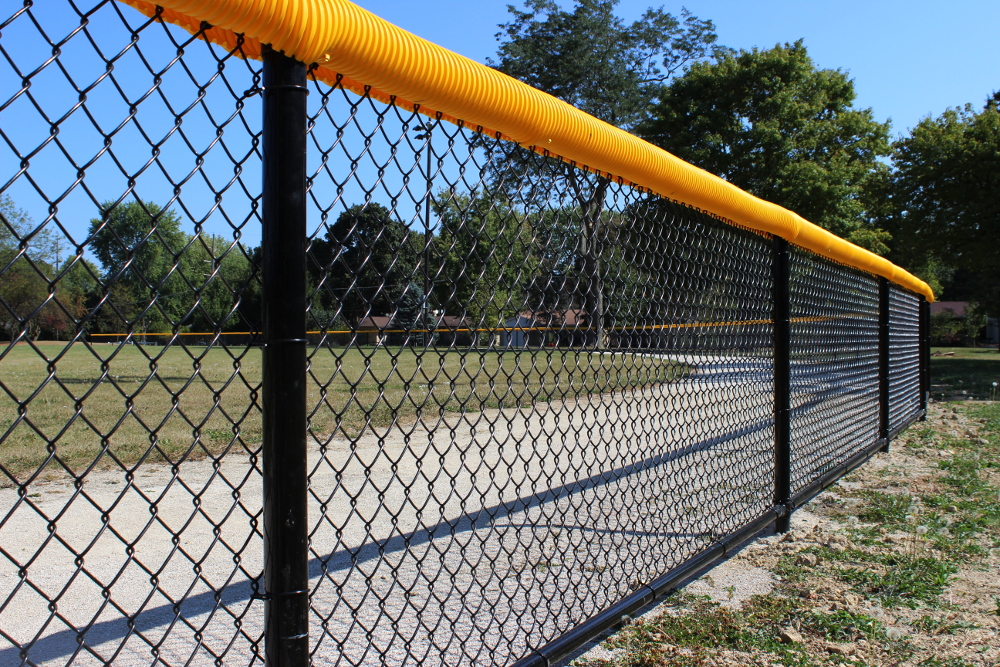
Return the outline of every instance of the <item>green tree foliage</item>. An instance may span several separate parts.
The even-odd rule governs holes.
[[[492,328],[517,312],[524,304],[523,284],[530,280],[539,259],[531,255],[532,226],[523,214],[519,214],[501,197],[481,193],[461,194],[442,192],[434,199],[434,212],[439,222],[433,246],[448,280],[435,282],[435,301],[451,314],[464,316],[472,328]]]
[[[404,329],[407,333],[395,333],[389,336],[390,344],[400,343],[412,346],[423,346],[434,335],[427,332],[431,327],[431,318],[428,312],[427,304],[422,286],[416,282],[410,282],[397,300],[390,325],[391,329]]]
[[[551,0],[527,0],[522,11],[510,6],[511,21],[500,25],[498,59],[490,64],[505,73],[561,99],[598,118],[621,128],[631,129],[646,116],[663,83],[689,63],[710,54],[716,39],[713,25],[683,11],[679,19],[660,9],[648,9],[639,20],[627,24],[614,13],[619,0],[578,0],[566,11]],[[568,183],[582,215],[577,246],[585,292],[584,307],[592,328],[588,344],[603,345],[604,299],[601,263],[603,232],[600,227],[609,181],[554,160],[528,180],[555,179]],[[538,159],[524,154],[514,155],[521,164],[536,164]],[[506,181],[519,188],[522,179],[513,178]],[[545,187],[534,190],[544,193]]]
[[[184,323],[191,329],[204,332],[242,330],[259,330],[260,315],[249,310],[249,305],[258,299],[259,281],[254,278],[254,267],[247,249],[220,236],[203,235],[186,250],[181,266],[192,292],[186,304],[189,314]]]
[[[392,314],[415,275],[423,245],[423,235],[413,233],[384,207],[376,203],[349,207],[328,229],[325,237],[314,240],[310,248],[310,280],[317,285],[322,284],[313,304],[336,314],[348,322],[356,324],[366,316]]]
[[[131,328],[140,332],[168,331],[181,322],[189,312],[192,290],[182,275],[188,267],[181,266],[185,256],[182,252],[190,239],[180,228],[180,218],[174,211],[163,211],[156,203],[134,201],[125,203],[104,202],[101,206],[101,217],[90,220],[91,249],[103,267],[103,283],[109,286],[108,296],[97,319],[102,330],[109,332],[123,332]]]
[[[712,62],[695,62],[686,73],[665,87],[650,119],[641,125],[639,132],[653,143],[757,196],[790,209],[814,223],[877,253],[887,252],[888,233],[872,224],[874,204],[867,196],[869,185],[883,177],[886,167],[878,160],[889,153],[888,124],[876,122],[870,109],[854,109],[855,92],[852,80],[840,70],[817,69],[801,41],[765,50],[720,52]]]
[[[586,307],[579,299],[580,295],[588,292],[582,275],[584,259],[581,255],[579,245],[583,224],[583,214],[579,207],[569,207],[550,208],[530,214],[527,219],[535,238],[533,253],[534,269],[526,286],[525,304],[544,321],[558,317],[561,312],[571,308]],[[595,223],[602,229],[607,217],[607,211]]]
[[[59,264],[62,247],[60,236],[46,227],[37,227],[29,212],[19,208],[9,195],[1,195],[0,200],[0,248],[10,251],[24,248],[24,254],[36,261],[43,262],[51,267]]]
[[[958,317],[955,313],[947,309],[933,313],[930,317],[930,336],[932,345],[947,346],[968,345],[975,346],[978,341],[978,336],[987,323],[987,315],[983,306],[975,302],[968,302],[963,317]]]
[[[661,9],[648,9],[640,19],[628,24],[614,13],[619,0],[579,0],[567,11],[551,0],[526,0],[523,12],[510,5],[511,21],[500,25],[498,60],[489,64],[509,75],[553,95],[594,116],[628,130],[645,117],[663,82],[690,62],[708,55],[716,39],[712,22],[699,20],[684,9],[679,19]]]
[[[30,214],[17,206],[11,198],[5,195],[0,200],[0,329],[11,339],[23,334],[34,340],[44,335],[62,340],[75,329],[76,321],[84,313],[85,290],[77,282],[72,262],[68,262],[65,268],[60,266],[60,244],[57,235],[42,227],[37,227]]]
[[[966,336],[966,340],[974,346],[977,344],[979,335],[987,323],[987,313],[983,305],[976,302],[968,302],[966,309],[965,318],[962,324],[962,333]]]
[[[102,265],[102,283],[107,286],[107,294],[95,318],[96,328],[103,332],[169,332],[181,328],[203,332],[257,329],[259,318],[259,284],[254,273],[253,252],[220,236],[202,233],[194,237],[181,230],[179,214],[163,210],[154,203],[136,201],[122,204],[104,203],[101,217],[90,220],[91,249]]]
[[[956,268],[965,273],[969,292],[963,297],[983,301],[995,312],[1000,303],[1000,247],[995,240],[1000,237],[1000,114],[995,97],[978,113],[970,106],[948,110],[938,118],[925,118],[905,137],[894,143],[891,195],[892,211],[886,224],[895,238],[893,259],[907,267],[930,274],[922,277],[948,280]]]

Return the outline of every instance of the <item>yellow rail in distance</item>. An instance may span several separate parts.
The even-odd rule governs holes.
[[[536,326],[534,327],[456,328],[415,329],[381,329],[376,327],[353,330],[319,330],[307,331],[306,335],[344,335],[380,333],[443,333],[476,332],[546,331],[567,333],[591,330],[588,326],[569,327],[551,326]],[[617,331],[644,331],[691,328],[716,328],[720,327],[770,324],[774,321],[768,319],[755,320],[703,322],[650,325],[621,325],[608,328]],[[117,333],[89,333],[88,337],[191,336],[209,337],[231,335],[262,335],[262,332],[244,331],[227,332],[185,332]],[[836,319],[864,317],[860,315],[842,315],[840,316],[815,316],[791,318],[790,322],[794,323],[831,321]]]

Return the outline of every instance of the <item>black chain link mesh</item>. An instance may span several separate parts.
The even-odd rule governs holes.
[[[804,250],[792,249],[790,259],[792,492],[798,491],[877,439],[879,423],[878,346],[878,286],[875,278],[818,257]]]
[[[314,508],[311,554],[319,577],[312,590],[316,661],[337,653],[345,663],[402,663],[409,657],[445,663],[502,664],[566,630],[770,508],[772,491],[769,240],[500,142],[318,85],[312,95],[317,172],[310,186],[318,225],[309,252],[315,278],[311,314],[322,333],[310,357],[315,386],[311,431],[319,446],[310,477]],[[605,317],[590,318],[586,309],[592,281],[582,239],[597,247]]]
[[[314,664],[509,664],[772,510],[774,495],[772,240],[558,161],[336,86],[310,85],[308,290],[311,652]],[[67,1],[37,9],[29,1],[0,24],[0,111],[3,115],[0,245],[0,370],[0,664],[243,665],[262,661],[260,409],[260,65],[111,1],[85,7]],[[871,277],[793,249],[791,274],[793,492],[873,442],[878,428],[877,288]],[[915,298],[896,289],[893,296],[892,406],[900,421],[912,410],[916,383]]]
[[[918,297],[902,289],[890,284],[889,293],[890,352],[889,357],[889,428],[893,431],[912,421],[921,408],[920,391],[920,301]]]
[[[259,354],[220,332],[256,329],[245,303],[259,291],[247,235],[258,236],[260,114],[254,101],[260,66],[111,1],[93,5],[26,2],[0,24],[0,93],[3,218],[0,228],[0,337],[5,339],[0,356],[0,664],[252,664],[258,661],[262,628],[261,604],[253,599],[261,569],[258,387],[260,376]]]

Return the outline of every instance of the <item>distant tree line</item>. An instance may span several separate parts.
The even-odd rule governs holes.
[[[259,327],[260,291],[254,268],[259,249],[250,249],[221,237],[203,233],[192,235],[181,230],[179,216],[150,202],[106,202],[90,224],[87,245],[70,253],[61,235],[48,226],[39,227],[28,213],[20,208],[8,196],[0,200],[0,264],[4,268],[0,285],[0,328],[9,338],[23,331],[31,338],[65,339],[80,328],[93,333],[171,333],[177,331],[233,331]],[[97,259],[96,265],[85,254]]]

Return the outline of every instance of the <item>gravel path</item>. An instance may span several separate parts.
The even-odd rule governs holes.
[[[356,441],[337,439],[316,446],[310,457],[312,640],[316,664],[502,664],[566,630],[702,548],[713,538],[757,516],[771,501],[771,390],[767,368],[719,368],[707,374],[640,392],[596,395],[573,402],[540,404],[531,409],[446,415],[405,428],[373,429]],[[252,664],[260,649],[264,603],[254,597],[260,565],[260,474],[250,457],[228,456],[218,463],[143,464],[133,477],[120,471],[92,471],[78,488],[57,481],[34,483],[23,498],[14,489],[0,489],[0,549],[0,600],[8,600],[0,610],[0,665],[35,664],[55,665]],[[25,657],[13,643],[32,646]]]

